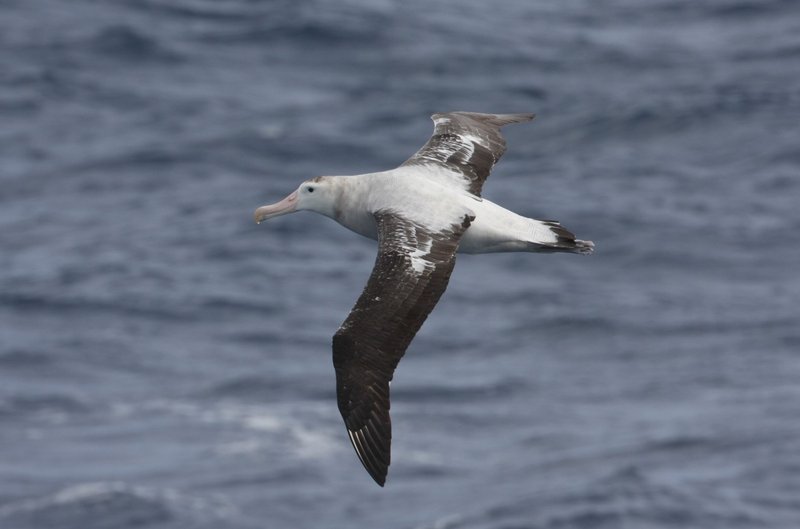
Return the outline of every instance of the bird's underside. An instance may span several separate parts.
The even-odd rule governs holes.
[[[591,253],[594,244],[577,238],[557,222],[528,219],[480,198],[483,184],[507,146],[499,128],[508,124],[530,121],[534,114],[486,114],[454,112],[432,115],[435,126],[431,139],[415,154],[394,171],[342,178],[334,182],[322,177],[310,180],[281,202],[256,210],[257,221],[300,209],[310,209],[332,217],[345,226],[378,240],[378,253],[373,271],[361,296],[333,338],[333,359],[336,375],[338,406],[354,449],[367,472],[383,487],[391,459],[390,381],[409,344],[446,289],[460,243],[463,251],[477,253],[500,251],[526,251]],[[337,189],[329,201],[320,198],[327,185]],[[426,193],[435,197],[422,204],[415,199]],[[379,197],[366,201],[356,197]],[[313,201],[308,197],[316,190]]]

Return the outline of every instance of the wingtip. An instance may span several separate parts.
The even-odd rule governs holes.
[[[595,245],[593,241],[585,240],[576,240],[575,243],[576,243],[577,253],[584,255],[589,255],[593,254],[595,249]]]
[[[362,438],[361,431],[354,431],[347,428],[351,443],[358,457],[364,468],[370,476],[379,486],[384,487],[388,471],[389,464],[388,460],[382,460],[374,454],[366,439]]]
[[[533,120],[537,117],[535,113],[519,113],[517,114],[510,114],[498,115],[498,121],[502,121],[501,126],[508,124],[528,122]]]
[[[382,465],[378,467],[371,465],[368,466],[362,458],[362,463],[364,467],[372,478],[380,487],[384,487],[386,480],[388,472],[388,466],[382,466]]]
[[[534,120],[537,117],[535,113],[492,114],[460,111],[453,111],[449,112],[441,112],[432,114],[431,118],[436,124],[440,120],[445,119],[449,119],[454,115],[461,116],[490,123],[498,127],[501,127],[509,124],[526,122]]]

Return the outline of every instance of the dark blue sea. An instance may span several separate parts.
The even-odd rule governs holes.
[[[508,1],[0,0],[0,529],[348,529],[799,528],[800,524],[800,3],[793,0],[628,0]],[[505,128],[509,150],[484,187],[484,196],[526,216],[556,220],[598,246],[594,256],[518,254],[460,255],[449,288],[401,362],[393,383],[393,461],[385,489],[378,488],[356,459],[337,409],[330,339],[362,290],[374,262],[376,245],[315,214],[301,213],[254,225],[253,209],[284,197],[306,178],[392,169],[419,148],[432,133],[431,113],[451,110],[538,113],[533,123]]]

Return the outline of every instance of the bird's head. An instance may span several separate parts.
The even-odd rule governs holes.
[[[279,202],[259,207],[255,212],[255,221],[259,223],[270,218],[302,210],[309,210],[330,216],[334,210],[334,206],[338,196],[334,180],[330,177],[321,176],[303,182],[295,191]]]

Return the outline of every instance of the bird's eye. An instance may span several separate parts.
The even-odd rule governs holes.
[[[309,193],[313,193],[314,191],[314,187],[308,187],[307,190]]]

